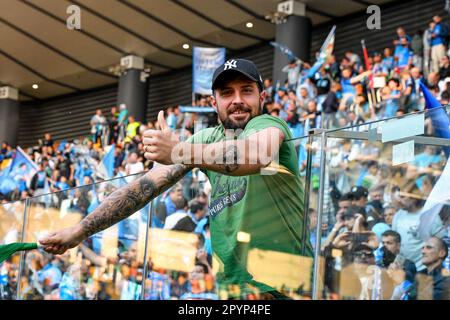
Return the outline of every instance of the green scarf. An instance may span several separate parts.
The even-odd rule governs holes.
[[[37,243],[12,243],[10,244],[4,245],[0,245],[0,263],[1,263],[7,259],[16,252],[19,251],[26,250],[30,250],[37,249],[38,247]]]

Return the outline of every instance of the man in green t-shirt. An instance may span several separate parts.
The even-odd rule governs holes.
[[[218,114],[220,123],[217,127],[204,129],[196,133],[187,142],[180,142],[165,122],[162,110],[157,117],[162,130],[149,130],[144,133],[145,158],[166,165],[155,168],[139,179],[113,193],[94,211],[75,226],[51,234],[40,241],[46,251],[53,253],[60,253],[79,244],[82,240],[128,217],[174,184],[193,168],[197,167],[207,175],[212,187],[210,203],[210,227],[213,252],[220,265],[219,284],[239,285],[243,289],[253,286],[262,292],[269,292],[276,298],[280,297],[267,278],[268,271],[274,271],[272,277],[295,260],[297,264],[293,268],[300,268],[301,261],[295,258],[301,256],[312,257],[312,250],[305,220],[303,204],[303,188],[299,175],[297,156],[290,131],[286,123],[279,118],[261,114],[266,93],[263,89],[262,78],[253,62],[242,59],[233,59],[227,61],[214,72],[212,84],[212,105]],[[276,265],[261,265],[261,256]],[[299,270],[292,270],[292,274],[297,274]]]

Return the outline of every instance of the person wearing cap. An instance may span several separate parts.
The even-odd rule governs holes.
[[[256,287],[260,293],[267,293],[274,298],[287,298],[269,284],[258,281],[247,267],[247,254],[254,249],[312,257],[312,249],[304,216],[302,184],[300,178],[297,155],[290,131],[286,123],[281,119],[261,113],[266,94],[263,88],[262,78],[253,62],[242,59],[229,59],[213,73],[211,104],[218,114],[219,126],[198,131],[185,142],[180,142],[167,125],[162,110],[157,117],[161,129],[144,131],[145,158],[162,164],[138,179],[111,194],[91,213],[75,226],[53,233],[40,240],[44,250],[54,253],[60,253],[79,244],[83,240],[131,215],[174,184],[193,168],[198,168],[207,175],[212,186],[209,214],[212,249],[221,264],[219,282],[224,285],[238,285],[242,291]],[[273,269],[282,269],[273,264]]]
[[[353,188],[352,186],[351,193],[353,198],[352,203],[353,205],[361,207],[365,207],[367,205],[368,201],[368,191],[365,187],[359,186],[354,186]]]

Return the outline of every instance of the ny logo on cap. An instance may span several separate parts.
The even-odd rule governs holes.
[[[227,70],[233,68],[237,68],[237,61],[235,60],[229,60],[225,63],[224,70]]]

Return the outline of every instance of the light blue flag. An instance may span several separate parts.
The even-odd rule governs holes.
[[[282,53],[286,55],[290,61],[293,60],[299,60],[301,61],[287,46],[279,43],[277,42],[271,41],[270,44],[271,45],[277,49],[279,49]]]
[[[31,181],[32,176],[36,173],[39,169],[36,163],[30,159],[28,155],[18,146],[13,160],[0,176],[0,193],[7,194],[15,189],[19,188],[19,183],[20,178],[24,177],[27,181]]]
[[[115,158],[114,154],[115,148],[115,144],[112,144],[112,145],[105,148],[106,153],[103,158],[99,166],[99,170],[101,175],[106,179],[110,179],[113,178],[114,174],[114,164]]]
[[[51,193],[50,185],[48,179],[46,178],[45,180],[43,194],[39,197],[42,197],[43,201],[41,201],[45,204],[46,208],[49,208],[51,205],[51,196],[53,196],[49,193]]]
[[[314,64],[309,70],[307,74],[308,77],[313,77],[315,73],[319,71],[319,70],[326,61],[327,57],[331,55],[334,48],[335,32],[336,26],[333,26],[322,46],[319,52],[319,55],[317,60]]]
[[[92,236],[92,243],[93,251],[97,254],[101,254],[102,244],[102,232],[100,232],[93,235]],[[90,204],[88,208],[87,209],[88,214],[92,213],[100,204],[100,202],[98,198],[98,195],[96,191],[95,186],[92,186],[92,192],[93,196]]]

